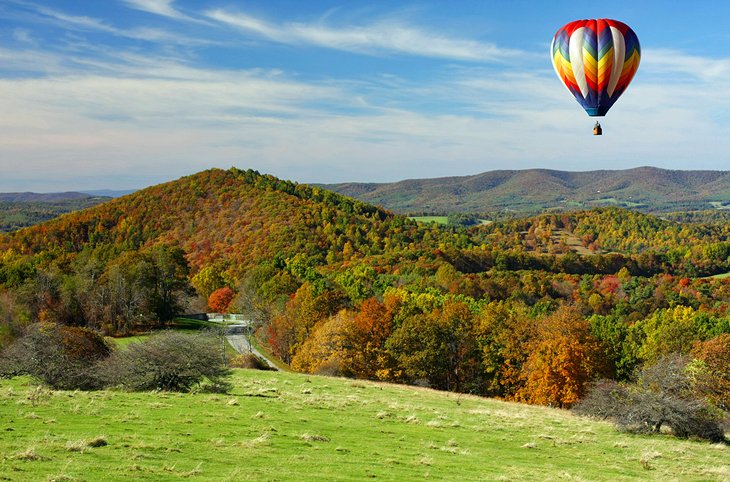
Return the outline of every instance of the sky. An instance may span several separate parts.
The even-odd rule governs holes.
[[[644,1],[571,2],[463,0],[454,1],[274,0],[0,0],[0,192],[142,188],[214,167],[251,169],[303,183],[388,182],[406,179],[469,175],[492,170],[542,168],[577,171],[654,166],[669,169],[726,170],[730,143],[730,32],[723,27],[730,19],[730,2]],[[603,120],[604,136],[591,136],[593,123],[555,76],[548,49],[554,33],[566,23],[581,18],[613,18],[629,24],[638,35],[642,49],[641,64],[632,84]]]

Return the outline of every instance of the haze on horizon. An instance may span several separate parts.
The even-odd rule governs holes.
[[[668,169],[725,169],[730,139],[730,94],[724,81],[730,70],[730,56],[724,48],[729,33],[714,24],[730,15],[730,6],[720,2],[695,7],[651,1],[631,5],[564,2],[557,5],[525,0],[498,5],[472,0],[451,3],[415,1],[401,5],[356,1],[114,0],[99,2],[5,0],[0,7],[0,192],[141,188],[212,167],[250,168],[301,182],[388,182],[402,179],[467,175],[491,170],[541,168],[578,171],[630,168],[647,165]],[[628,23],[642,42],[642,63],[631,86],[603,121],[604,137],[591,136],[592,122],[555,77],[547,50],[556,29],[573,19],[611,17]]]

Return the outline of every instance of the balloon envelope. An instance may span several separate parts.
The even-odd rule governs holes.
[[[630,27],[619,21],[609,19],[576,20],[567,24],[557,31],[553,39],[551,49],[553,65],[558,76],[564,84],[590,116],[604,116],[625,90],[638,68],[640,59],[640,46],[637,36]]]

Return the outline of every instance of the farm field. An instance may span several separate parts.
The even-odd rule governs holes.
[[[0,381],[0,478],[13,481],[40,480],[255,480],[480,480],[726,480],[730,477],[729,448],[723,445],[673,439],[667,436],[645,437],[617,433],[610,424],[578,418],[565,411],[409,387],[297,374],[234,370],[234,389],[228,394],[199,394],[53,391],[37,387],[24,378]]]

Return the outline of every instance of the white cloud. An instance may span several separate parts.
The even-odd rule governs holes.
[[[588,170],[603,166],[622,168],[651,164],[673,168],[723,168],[711,163],[717,151],[730,149],[726,125],[716,123],[705,114],[715,100],[707,93],[674,104],[662,100],[681,97],[684,86],[642,82],[632,87],[604,122],[605,137],[597,140],[590,134],[592,123],[549,70],[520,74],[490,73],[468,68],[429,86],[401,79],[397,81],[404,97],[393,103],[392,84],[374,82],[366,87],[348,82],[303,82],[274,71],[214,72],[176,63],[169,59],[138,59],[126,53],[128,60],[115,75],[66,73],[38,79],[5,79],[0,82],[0,101],[5,113],[0,119],[0,190],[10,190],[24,179],[38,177],[54,179],[69,188],[99,188],[100,178],[121,179],[127,172],[139,173],[139,188],[156,180],[171,179],[209,167],[249,167],[305,182],[379,181],[476,173],[492,169],[541,167],[561,169]],[[446,112],[429,113],[414,107],[424,100],[463,105]],[[730,100],[725,98],[718,108],[728,110]]]
[[[295,22],[276,24],[242,13],[235,13],[225,10],[218,9],[205,12],[206,17],[272,41],[281,43],[311,45],[339,50],[363,53],[376,53],[389,52],[431,57],[473,61],[487,61],[502,60],[519,57],[522,53],[516,50],[500,48],[493,44],[464,39],[453,38],[400,23],[383,21],[367,25],[337,28],[318,23],[299,23]]]
[[[125,3],[132,8],[151,13],[177,19],[183,19],[187,17],[179,11],[173,7],[174,0],[124,0]]]
[[[41,6],[33,6],[37,13],[49,20],[69,30],[106,33],[113,36],[158,43],[186,45],[198,45],[211,44],[209,40],[182,35],[158,28],[140,27],[125,29],[116,27],[102,20],[92,17],[67,14],[54,9]]]
[[[669,74],[683,74],[686,78],[708,82],[721,81],[727,78],[730,73],[730,58],[713,58],[690,55],[680,51],[668,49],[653,49],[642,51],[641,64],[641,70],[645,70],[652,74],[664,75]]]

